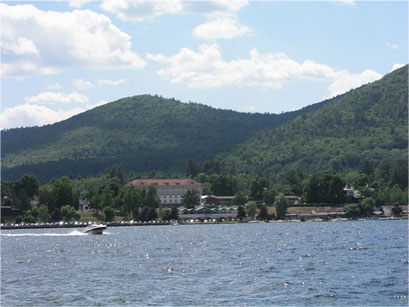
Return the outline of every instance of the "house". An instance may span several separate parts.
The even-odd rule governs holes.
[[[126,184],[129,186],[133,186],[137,188],[146,188],[152,185],[156,188],[158,197],[162,206],[167,207],[176,207],[180,206],[182,201],[182,197],[185,192],[189,190],[196,190],[199,192],[199,196],[201,196],[202,187],[200,183],[194,180],[190,179],[138,179]]]
[[[343,208],[335,207],[317,207],[312,210],[309,208],[288,208],[288,210],[286,216],[289,219],[301,219],[308,220],[316,218],[326,219],[330,219],[339,217],[343,217],[345,213],[344,214]]]
[[[89,210],[91,209],[89,205],[89,202],[86,200],[80,199],[79,202],[79,211],[84,211]]]
[[[360,199],[362,197],[360,191],[354,188],[355,187],[351,187],[347,185],[343,188],[343,189],[348,200],[352,201],[356,199]]]
[[[296,205],[300,203],[301,199],[301,197],[297,196],[285,196],[285,198],[286,198],[289,205]]]
[[[202,196],[201,201],[202,204],[206,206],[232,206],[233,204],[233,202],[234,196],[221,196],[205,195],[207,196]]]

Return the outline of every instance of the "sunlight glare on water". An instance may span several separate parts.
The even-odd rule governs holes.
[[[136,305],[240,305],[357,306],[408,306],[408,221],[368,221],[364,222],[320,223],[284,223],[209,225],[118,227],[109,228],[103,235],[84,235],[81,229],[7,230],[1,233],[2,252],[1,301],[4,306],[24,305],[113,306],[125,304]]]

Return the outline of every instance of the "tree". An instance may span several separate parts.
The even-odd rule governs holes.
[[[52,183],[50,191],[50,209],[52,210],[56,208],[61,208],[61,206],[66,205],[74,205],[74,192],[72,188],[71,181],[68,177],[63,177],[59,179],[57,179]]]
[[[182,199],[182,204],[187,208],[192,208],[197,204],[200,202],[200,195],[198,190],[193,189],[189,189],[183,194]]]
[[[324,203],[337,204],[345,202],[345,197],[343,189],[345,185],[345,181],[340,178],[334,171],[325,171],[311,177],[306,183],[304,187],[304,198],[307,203]]]
[[[218,175],[212,178],[215,178],[211,184],[211,189],[215,195],[222,196],[234,195],[233,183],[230,177],[229,177],[225,175]]]
[[[408,161],[406,160],[399,160],[394,163],[392,171],[391,180],[391,184],[394,185],[398,184],[401,188],[405,189],[408,185]]]
[[[141,194],[137,189],[132,186],[128,186],[123,189],[121,194],[122,198],[122,208],[123,212],[127,213],[128,218],[129,218],[132,212],[139,207],[141,207],[143,202]]]
[[[27,192],[23,189],[20,189],[15,200],[15,206],[23,210],[23,211],[32,209],[31,208],[31,203],[30,199],[26,193]]]
[[[284,194],[280,193],[276,196],[274,204],[275,209],[276,219],[281,220],[285,219],[288,207],[288,202]]]
[[[248,200],[246,196],[241,192],[237,193],[233,199],[233,205],[238,206],[242,206],[246,204]]]
[[[268,220],[269,218],[268,210],[266,205],[263,204],[259,206],[259,210],[258,217],[259,220]]]
[[[256,202],[252,201],[251,201],[247,203],[245,207],[247,212],[247,215],[253,219],[257,212],[257,206]]]
[[[246,212],[243,206],[241,205],[239,205],[237,213],[237,218],[241,221],[242,219],[246,217]]]
[[[115,213],[113,208],[109,206],[106,206],[103,210],[104,218],[105,222],[109,222],[113,221],[115,217]]]
[[[187,162],[186,171],[186,175],[192,178],[196,177],[200,172],[200,165],[195,160],[189,159]]]
[[[115,164],[108,170],[109,176],[111,178],[116,178],[120,184],[123,184],[124,182],[124,173],[122,169],[121,165]]]
[[[178,220],[178,210],[176,208],[172,208],[170,214],[169,218],[172,220]]]
[[[250,188],[250,197],[256,200],[263,200],[264,190],[268,188],[268,183],[265,179],[258,176],[252,181]]]
[[[114,194],[109,185],[105,185],[105,186],[101,195],[100,194],[100,199],[101,207],[104,208],[112,206]]]
[[[402,208],[399,203],[395,203],[392,208],[392,212],[395,216],[399,216],[403,211]]]
[[[364,199],[363,200],[360,207],[361,213],[360,215],[363,216],[372,216],[375,209],[375,201],[372,197],[368,197]]]
[[[160,201],[157,195],[157,191],[155,187],[152,185],[150,185],[147,189],[145,194],[144,201],[143,200],[144,206],[145,206],[153,208],[158,208],[160,204]]]
[[[17,192],[22,189],[25,190],[26,194],[31,200],[34,196],[39,194],[39,182],[35,176],[30,174],[26,174],[21,177],[21,178],[16,184],[16,188]]]
[[[263,202],[267,205],[273,205],[275,201],[276,192],[274,190],[270,189],[265,189],[263,195]]]
[[[42,223],[46,223],[50,221],[51,217],[50,213],[49,215],[48,207],[46,205],[42,204],[41,204],[38,209],[38,221]]]
[[[361,212],[359,208],[356,204],[349,204],[344,208],[345,216],[345,217],[350,218],[356,218],[360,217]]]
[[[73,206],[67,205],[65,205],[61,207],[61,214],[64,221],[78,220],[80,219],[80,215],[77,212]]]

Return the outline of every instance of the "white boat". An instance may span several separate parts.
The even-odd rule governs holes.
[[[100,224],[96,224],[95,223],[88,225],[83,231],[84,233],[91,234],[102,234],[103,232],[107,227],[106,225]]]

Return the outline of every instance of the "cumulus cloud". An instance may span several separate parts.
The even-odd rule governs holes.
[[[76,92],[68,94],[59,92],[44,92],[34,96],[24,98],[27,103],[38,104],[49,104],[53,105],[57,104],[82,103],[86,103],[90,100],[87,96],[80,94]]]
[[[23,104],[12,107],[7,108],[2,112],[0,116],[1,120],[1,128],[5,129],[17,127],[40,126],[57,122],[68,118],[84,110],[80,108],[74,108],[67,111],[61,110],[54,110],[46,106],[35,105],[28,103]]]
[[[193,30],[193,36],[196,38],[209,40],[210,39],[231,39],[239,36],[243,36],[251,32],[250,28],[243,25],[238,24],[238,21],[234,18],[219,18],[200,25]]]
[[[60,108],[56,110],[48,106],[27,103],[7,108],[0,114],[1,129],[8,129],[17,127],[40,126],[48,124],[52,124],[69,118],[75,115],[96,107],[106,104],[107,101],[102,100],[94,104],[87,104],[81,107],[74,107],[67,110]]]
[[[93,0],[71,0],[73,1],[69,1],[69,6],[75,8],[80,8],[84,5],[92,1]]]
[[[380,79],[382,75],[372,70],[367,69],[362,72],[356,74],[352,74],[346,71],[335,72],[333,77],[334,81],[329,85],[329,93],[330,91],[329,97],[333,97],[340,94],[347,92],[351,89],[356,88],[360,86]]]
[[[42,11],[31,5],[10,5],[0,3],[0,16],[2,23],[1,51],[2,59],[2,76],[9,77],[22,77],[34,74],[51,74],[60,72],[66,68],[74,65],[97,69],[121,68],[126,69],[142,69],[147,63],[131,50],[130,36],[120,30],[112,24],[110,19],[104,15],[87,10],[75,10],[71,12]]]
[[[169,14],[173,15],[182,14],[197,14],[209,16],[217,16],[229,14],[233,14],[248,4],[248,0],[230,0],[196,1],[171,0],[165,1],[139,0],[132,1],[123,0],[102,0],[101,8],[109,12],[117,15],[121,20],[141,22],[146,20],[150,20],[160,16]]]
[[[98,80],[98,83],[100,86],[105,85],[109,85],[114,86],[122,84],[126,82],[128,80],[126,79],[119,79],[117,80]]]
[[[254,48],[250,50],[249,58],[227,61],[223,60],[219,46],[215,44],[202,44],[197,52],[187,48],[183,48],[176,54],[168,57],[161,54],[147,54],[147,59],[167,65],[167,67],[159,70],[157,75],[175,84],[182,84],[195,89],[219,88],[227,86],[271,88],[276,89],[282,88],[285,83],[301,80],[314,80],[331,82],[328,89],[331,97],[363,84],[379,79],[382,75],[370,70],[366,70],[358,74],[352,74],[346,71],[336,71],[327,65],[318,63],[308,59],[300,63],[291,59],[284,53],[274,53],[261,54]]]
[[[72,83],[77,89],[81,90],[85,90],[93,87],[94,85],[93,86],[92,82],[83,80],[84,79],[76,79],[72,81]]]
[[[105,79],[96,81],[95,84],[93,82],[84,80],[82,79],[76,79],[72,81],[72,83],[77,89],[81,90],[85,90],[93,87],[97,85],[100,86],[108,85],[109,86],[116,86],[124,83],[128,80],[127,79],[123,79],[113,80]]]
[[[406,65],[404,64],[397,63],[395,64],[394,64],[391,70],[391,72],[404,66]]]

